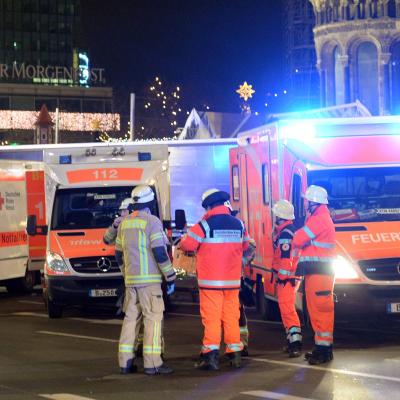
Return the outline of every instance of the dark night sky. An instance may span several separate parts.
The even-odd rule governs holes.
[[[265,96],[269,92],[283,96],[284,60],[283,55],[282,0],[201,0],[196,2],[189,0],[83,0],[83,24],[88,36],[90,51],[91,68],[105,68],[106,83],[116,88],[123,85],[130,91],[140,94],[150,83],[157,76],[181,87],[181,94],[185,96],[188,111],[197,104],[207,101],[213,111],[226,111],[239,112],[239,95],[235,92],[245,80],[257,91],[249,101],[253,111],[269,113],[278,99]],[[264,102],[270,102],[269,107],[265,107]]]

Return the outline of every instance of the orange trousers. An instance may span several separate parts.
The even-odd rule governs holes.
[[[226,353],[230,353],[243,350],[243,345],[240,339],[239,319],[240,313],[239,309],[240,305],[239,300],[239,289],[231,290],[212,290],[200,289],[200,309],[202,320],[205,330],[204,334],[202,352],[207,353],[214,350],[219,350],[221,339],[221,326],[224,333],[224,340],[227,346]]]
[[[296,296],[301,282],[297,281],[294,287],[289,281],[285,285],[277,283],[277,289],[278,303],[280,308],[282,320],[287,333],[287,336],[290,343],[297,341],[301,341],[301,335],[300,322],[295,306]]]
[[[305,276],[305,287],[308,311],[309,313],[312,326],[315,333],[315,345],[328,346],[333,345],[334,312],[333,291],[335,277],[331,276],[313,274]]]

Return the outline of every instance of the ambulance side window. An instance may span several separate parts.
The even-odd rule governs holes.
[[[233,191],[232,189],[233,195],[233,201],[238,202],[240,199],[240,192],[239,173],[239,169],[238,165],[234,165],[232,168],[232,185]]]
[[[304,224],[305,219],[304,200],[302,196],[302,186],[301,177],[297,174],[293,174],[292,189],[292,203],[294,207],[294,211],[295,217],[294,224],[297,229],[301,228]]]
[[[269,181],[268,168],[268,164],[263,164],[262,167],[263,187],[263,200],[265,205],[268,205],[269,203]]]

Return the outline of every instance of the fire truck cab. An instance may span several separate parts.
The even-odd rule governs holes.
[[[337,299],[335,310],[338,315],[373,313],[400,313],[400,117],[374,117],[369,118],[316,119],[310,120],[287,120],[277,121],[239,135],[237,148],[230,150],[231,182],[231,198],[233,207],[239,211],[238,217],[244,221],[257,245],[257,253],[251,265],[245,268],[245,275],[255,280],[257,304],[260,308],[265,319],[275,319],[279,315],[275,284],[272,278],[273,239],[270,235],[273,225],[272,205],[280,199],[289,200],[294,206],[296,218],[294,222],[297,229],[304,225],[306,214],[303,195],[310,185],[323,186],[327,191],[330,211],[336,230],[336,252],[339,258],[335,262],[336,275],[335,292]],[[303,286],[296,301],[296,308],[305,315],[306,307]]]

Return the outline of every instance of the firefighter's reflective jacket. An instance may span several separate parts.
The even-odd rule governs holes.
[[[168,257],[166,245],[168,241],[165,234],[160,220],[151,214],[149,209],[143,209],[125,217],[118,227],[118,233],[116,241],[116,251],[123,252],[123,262],[124,266],[121,270],[125,278],[125,285],[139,287],[162,282],[162,276],[163,274],[167,282],[173,281],[176,276],[169,257]]]
[[[182,239],[180,245],[183,250],[188,251],[192,251],[197,250],[197,276],[200,289],[239,289],[241,278],[243,252],[248,249],[249,241],[249,237],[243,223],[238,219],[230,214],[230,210],[225,206],[218,206],[213,209],[204,216],[204,219],[188,230]]]

